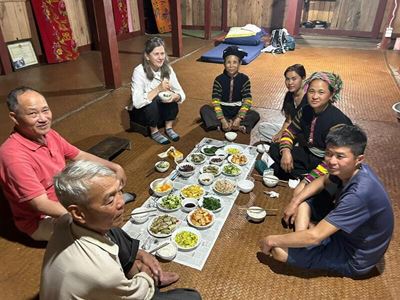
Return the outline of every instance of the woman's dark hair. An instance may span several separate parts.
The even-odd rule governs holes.
[[[296,73],[303,79],[306,77],[306,71],[303,65],[299,64],[295,64],[290,66],[285,70],[284,74],[285,78],[287,73],[292,71]]]
[[[306,77],[306,71],[303,65],[299,64],[295,64],[290,66],[285,70],[284,75],[285,77],[285,79],[288,72],[292,72],[292,71],[299,75],[302,79],[303,81]],[[293,114],[295,112],[292,112],[292,103],[289,103],[289,99],[290,101],[292,100],[291,97],[286,97],[286,95],[281,109],[282,114],[286,115],[285,116]]]
[[[153,71],[151,68],[150,62],[146,59],[146,54],[149,55],[154,49],[155,48],[161,46],[165,48],[165,44],[163,40],[159,37],[151,37],[146,41],[142,59],[142,64],[147,77],[150,81],[154,79],[154,76]],[[167,53],[165,53],[165,59],[164,63],[161,67],[160,69],[161,73],[161,79],[165,78],[169,79],[170,73],[169,61]]]
[[[357,156],[364,154],[365,149],[367,144],[367,136],[365,132],[357,125],[352,125],[340,124],[331,128],[326,138],[326,143],[327,147],[331,146],[338,147],[349,147],[354,155]]]

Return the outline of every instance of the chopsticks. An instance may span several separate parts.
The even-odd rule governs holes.
[[[165,242],[158,246],[150,250],[148,253],[151,254],[162,248],[163,248],[169,244],[170,242],[168,241],[166,242]]]
[[[134,212],[129,215],[131,216],[141,214],[151,212],[157,211],[157,208],[148,208],[150,209]]]
[[[253,174],[250,176],[254,176],[259,178],[263,178],[263,176],[258,174]],[[279,182],[284,183],[288,183],[288,181],[279,179]]]

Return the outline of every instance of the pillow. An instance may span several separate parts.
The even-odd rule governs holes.
[[[243,45],[256,45],[260,44],[261,40],[265,33],[262,29],[261,31],[252,36],[242,37],[225,38],[224,43],[230,44]]]

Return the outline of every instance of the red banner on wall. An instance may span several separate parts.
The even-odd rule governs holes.
[[[66,61],[75,60],[79,55],[76,43],[72,37],[72,32],[69,21],[64,1],[62,0],[31,0],[32,5],[35,17],[38,25],[43,47],[45,52],[46,59],[48,63],[57,63]]]
[[[114,20],[116,35],[120,35],[124,33],[128,33],[129,31],[128,18],[128,9],[127,0],[112,0],[112,3]]]

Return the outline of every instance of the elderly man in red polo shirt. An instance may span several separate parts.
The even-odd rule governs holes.
[[[7,98],[7,104],[10,112],[9,116],[15,125],[14,130],[5,142],[0,146],[0,183],[5,196],[9,202],[13,215],[15,224],[17,228],[35,240],[48,240],[52,234],[54,220],[68,211],[58,202],[53,185],[53,176],[61,171],[65,166],[67,160],[88,160],[100,163],[113,170],[124,185],[126,181],[126,176],[123,168],[119,165],[80,150],[69,143],[55,131],[51,129],[52,113],[43,95],[31,88],[25,87],[19,87],[10,92]]]

